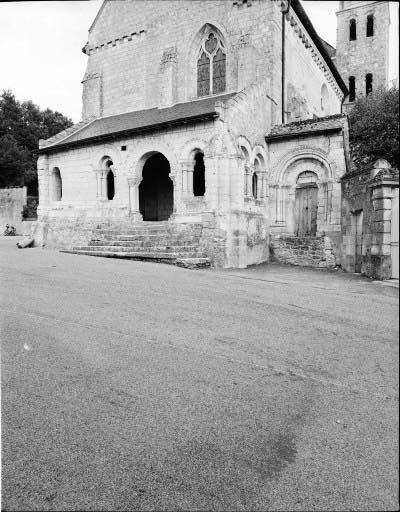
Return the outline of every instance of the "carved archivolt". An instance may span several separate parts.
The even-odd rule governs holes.
[[[191,139],[184,144],[180,151],[181,160],[186,161],[191,159],[195,150],[199,150],[202,151],[205,157],[209,156],[208,153],[208,144],[206,141],[199,139]]]
[[[302,146],[304,147],[299,147],[287,153],[282,157],[273,165],[270,167],[273,169],[271,179],[276,184],[284,184],[288,183],[289,176],[287,171],[291,168],[292,164],[298,161],[309,159],[317,161],[320,163],[325,171],[324,179],[333,179],[335,176],[336,165],[329,159],[327,154],[322,150],[311,147]]]

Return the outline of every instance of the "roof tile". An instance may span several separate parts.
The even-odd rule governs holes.
[[[184,103],[180,103],[170,107],[160,109],[155,108],[137,111],[101,118],[92,121],[85,127],[76,131],[66,138],[58,139],[52,144],[42,148],[42,153],[47,150],[66,145],[74,144],[95,138],[102,137],[106,138],[107,136],[129,131],[139,131],[142,129],[148,129],[164,123],[175,123],[199,116],[217,114],[216,107],[216,102],[225,102],[234,96],[236,93],[224,94],[226,95],[215,96]]]
[[[266,137],[268,139],[280,138],[283,137],[299,135],[306,133],[318,132],[326,130],[338,129],[339,130],[343,128],[345,120],[347,116],[344,114],[335,114],[335,115],[298,121],[281,125],[277,125],[273,127]]]

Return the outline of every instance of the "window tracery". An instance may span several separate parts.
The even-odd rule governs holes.
[[[204,40],[201,46],[197,63],[197,93],[198,97],[221,93],[226,90],[226,52],[221,38],[215,32],[210,32]]]

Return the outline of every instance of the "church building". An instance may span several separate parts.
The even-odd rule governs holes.
[[[272,249],[284,251],[281,241],[287,236],[323,241],[331,259],[325,263],[334,265],[340,230],[341,179],[349,165],[347,117],[340,112],[348,90],[332,60],[332,48],[318,36],[299,0],[105,0],[89,31],[88,41],[82,51],[89,57],[83,81],[82,121],[40,144],[38,165],[39,191],[38,221],[35,232],[35,243],[81,253],[108,256],[164,260],[190,265],[190,261],[221,267],[241,267],[269,260]]]

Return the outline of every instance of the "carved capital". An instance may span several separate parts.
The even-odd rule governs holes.
[[[139,186],[140,182],[141,184],[142,178],[140,177],[129,177],[131,178],[127,178],[128,183],[129,187],[134,187]]]
[[[170,63],[173,63],[177,62],[177,48],[175,47],[169,47],[164,50],[161,60],[161,67],[165,66]]]

